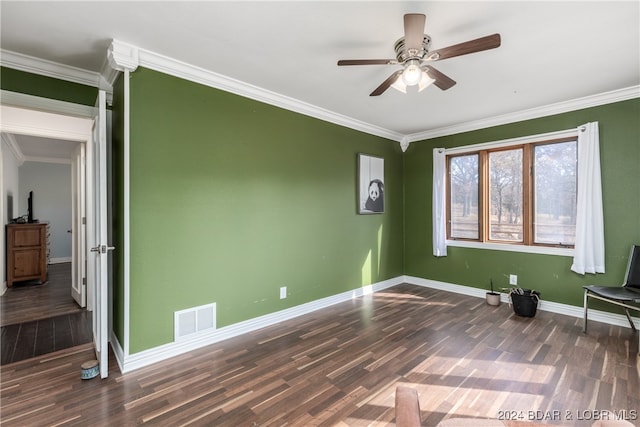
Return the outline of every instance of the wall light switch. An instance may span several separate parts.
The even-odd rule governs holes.
[[[280,299],[285,299],[287,296],[287,288],[285,287],[280,287]]]
[[[511,274],[509,277],[509,284],[512,285],[516,285],[518,284],[517,279],[517,275],[515,275]]]

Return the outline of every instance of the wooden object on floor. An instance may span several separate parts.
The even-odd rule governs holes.
[[[396,413],[396,427],[421,427],[419,401],[417,391],[412,388],[404,386],[398,386],[396,389],[395,403]]]
[[[7,286],[11,287],[14,282],[33,280],[38,280],[42,283],[46,282],[47,276],[47,223],[28,223],[26,224],[6,224],[6,234],[7,244],[6,248],[7,266]]]
[[[398,386],[396,389],[395,406],[396,418],[396,427],[421,427],[420,410],[418,394],[415,389],[407,386]],[[450,418],[438,423],[437,427],[552,427],[551,425],[534,422],[510,421],[501,421],[496,419],[476,418]]]

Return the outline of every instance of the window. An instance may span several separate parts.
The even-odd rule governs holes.
[[[489,196],[488,211],[489,240],[513,242],[523,242],[524,238],[523,217],[523,147],[513,149],[487,152],[488,162],[488,177],[489,181],[488,188]]]
[[[479,231],[478,197],[479,191],[478,154],[451,157],[448,159],[449,171],[449,181],[450,197],[449,210],[450,237],[454,238],[471,239],[479,239]]]
[[[577,174],[577,137],[496,146],[472,152],[463,152],[447,155],[447,238],[451,240],[464,240],[512,244],[572,247],[575,241]]]

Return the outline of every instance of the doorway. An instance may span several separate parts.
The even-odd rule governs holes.
[[[14,325],[19,325],[12,330],[22,330],[24,336],[28,336],[28,327],[33,327],[46,339],[37,340],[32,353],[36,354],[46,348],[48,342],[54,350],[58,350],[60,345],[73,346],[93,339],[91,310],[95,312],[91,292],[86,298],[88,310],[83,309],[71,299],[71,279],[80,267],[86,270],[86,245],[80,248],[74,242],[74,254],[65,261],[49,265],[49,276],[45,286],[27,284],[21,291],[18,298],[3,298],[3,318]],[[54,122],[40,123],[17,120],[13,115],[19,108],[2,106],[3,114],[2,132],[73,141],[76,146],[85,146],[92,141],[93,108],[80,106],[86,110],[87,114],[73,114],[87,117],[81,118],[33,111],[29,110],[32,115],[43,117]],[[78,180],[76,175],[69,173],[75,177],[67,181],[72,188],[73,195],[81,194],[83,201],[79,202],[74,196],[74,213],[80,211],[77,206],[84,206],[84,192],[91,190],[84,185],[85,179]],[[6,218],[12,210],[8,208],[17,202],[6,196],[5,168],[2,168],[3,183],[1,206],[4,225],[13,218]],[[54,298],[49,301],[53,305],[37,307],[45,294],[49,297],[56,295],[62,297],[64,301]],[[86,222],[78,220],[69,230],[74,237],[84,231],[85,224],[78,231],[78,225]],[[58,342],[53,335],[47,337],[47,331],[58,331]],[[29,320],[29,312],[41,319]],[[5,239],[4,226],[0,232],[3,243]],[[4,261],[1,270],[1,277],[5,278]],[[6,164],[6,153],[0,157]],[[25,309],[25,300],[31,308],[30,310]],[[86,223],[93,223],[93,218],[88,218]],[[13,353],[31,353],[21,350]],[[91,291],[91,281],[86,289]],[[85,273],[79,278],[81,284]],[[5,254],[0,250],[3,261]],[[22,339],[17,346],[25,343]],[[3,339],[7,335],[3,329]],[[4,357],[7,352],[3,351],[3,363]],[[3,344],[3,350],[8,349]]]
[[[72,255],[75,237],[80,234],[73,219],[73,210],[78,203],[75,199],[81,190],[74,169],[77,162],[73,159],[82,148],[80,142],[16,134],[2,133],[3,166],[2,171],[3,199],[12,200],[2,211],[4,223],[25,221],[26,214],[30,212],[34,222],[46,224],[47,246],[46,254],[47,278],[44,282],[33,280],[15,282],[0,298],[0,326],[2,330],[2,354],[1,363],[5,364],[91,342],[91,315],[85,310],[86,303],[73,294],[75,273],[78,262]],[[30,195],[28,205],[26,195]]]

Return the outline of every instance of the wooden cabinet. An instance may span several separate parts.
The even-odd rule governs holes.
[[[38,280],[42,283],[46,282],[47,278],[47,253],[48,249],[47,244],[47,224],[43,223],[34,223],[30,224],[10,224],[6,225],[6,234],[7,282],[7,286],[11,287],[14,282],[32,280]]]

